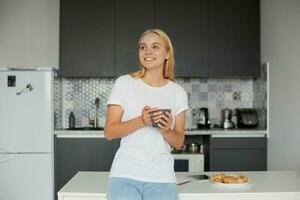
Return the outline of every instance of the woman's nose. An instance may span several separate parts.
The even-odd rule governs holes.
[[[149,48],[148,47],[145,51],[146,56],[147,55],[151,54],[151,49]]]

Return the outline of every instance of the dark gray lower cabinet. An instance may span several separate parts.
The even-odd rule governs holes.
[[[55,151],[56,191],[60,190],[78,171],[109,171],[115,154],[119,146],[119,140],[108,141],[103,138],[56,138],[55,143]]]
[[[263,171],[267,169],[266,153],[267,153],[266,149],[266,145],[267,139],[264,137],[259,137],[255,138],[251,137],[245,138],[246,137],[238,138],[217,138],[211,137],[210,158],[210,171]]]

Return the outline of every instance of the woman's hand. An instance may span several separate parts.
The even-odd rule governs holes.
[[[173,122],[173,118],[171,113],[169,112],[167,112],[164,114],[159,115],[157,120],[153,121],[156,123],[157,123],[157,124],[159,128],[161,133],[163,133],[169,130],[170,129],[171,129]]]
[[[158,108],[154,107],[156,108],[152,108],[148,106],[145,106],[142,111],[142,117],[141,115],[144,125],[152,125],[151,116],[151,114],[149,114],[153,111],[158,110]]]

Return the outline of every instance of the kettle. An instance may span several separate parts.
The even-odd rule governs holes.
[[[209,108],[203,107],[198,110],[198,115],[197,128],[201,129],[205,128],[206,129],[210,128],[210,123],[208,109]]]
[[[227,108],[226,108],[221,111],[222,113],[222,122],[223,128],[227,129],[234,128],[235,126],[233,122],[232,121],[232,110]]]

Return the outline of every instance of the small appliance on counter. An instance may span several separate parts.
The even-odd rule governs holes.
[[[258,124],[258,115],[256,109],[250,108],[237,108],[236,110],[237,124],[237,128],[257,128]]]
[[[194,111],[194,116],[197,122],[197,128],[200,129],[209,129],[210,127],[210,122],[209,117],[208,108],[204,107],[196,109]]]
[[[235,128],[235,124],[232,121],[232,110],[227,108],[226,108],[221,111],[222,115],[222,126],[224,129],[228,129]]]

